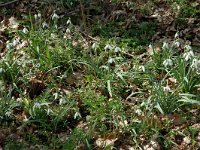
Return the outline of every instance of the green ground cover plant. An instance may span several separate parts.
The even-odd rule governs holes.
[[[0,25],[0,128],[0,148],[8,149],[109,149],[192,149],[198,148],[200,143],[199,138],[200,134],[199,130],[200,78],[200,62],[199,47],[194,39],[198,39],[198,23],[199,5],[197,1],[190,3],[183,0],[172,0],[163,2],[159,0],[151,1],[111,1],[63,1],[40,1],[40,5],[36,2],[30,2],[30,5],[25,6],[26,2],[22,1],[15,4],[20,13],[15,10],[13,16],[8,16],[12,13],[9,5],[1,10],[3,18]],[[31,11],[25,10],[29,6]],[[193,23],[189,22],[193,18]]]

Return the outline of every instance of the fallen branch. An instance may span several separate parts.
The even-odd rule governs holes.
[[[19,0],[14,0],[12,1],[0,4],[0,7],[3,7],[14,3],[18,1]]]

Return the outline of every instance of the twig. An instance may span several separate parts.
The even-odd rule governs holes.
[[[89,38],[95,41],[99,41],[99,40],[89,35],[84,32],[80,31],[80,32]]]
[[[18,1],[19,0],[14,0],[12,1],[1,4],[0,3],[0,7],[3,7],[14,3]]]

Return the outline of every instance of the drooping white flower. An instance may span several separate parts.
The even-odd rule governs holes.
[[[109,44],[108,44],[103,48],[106,50],[112,50],[113,48],[114,47]]]
[[[150,51],[153,51],[153,46],[151,44],[147,47],[149,47]]]
[[[115,62],[115,59],[113,58],[109,58],[108,61],[109,64],[111,64]]]
[[[42,23],[42,28],[45,29],[43,28],[48,28],[49,27],[47,23],[45,22]]]
[[[121,48],[120,47],[116,47],[115,50],[115,52],[120,52],[121,50]]]
[[[180,42],[179,41],[175,41],[174,40],[173,45],[178,48],[179,46],[180,48]]]
[[[185,45],[184,47],[186,51],[188,51],[192,50],[192,49],[190,45]]]
[[[56,20],[59,19],[59,16],[54,12],[52,16],[52,20]]]
[[[168,84],[167,86],[163,87],[163,91],[166,92],[170,92],[171,90],[171,89]]]
[[[169,44],[166,42],[164,42],[162,48],[164,49],[168,49],[169,48]]]
[[[190,50],[190,51],[183,54],[183,56],[185,60],[186,61],[187,61],[193,58],[194,56],[194,54],[192,50]]]
[[[184,144],[185,142],[188,146],[191,142],[191,138],[187,136],[183,138]]]
[[[37,102],[36,102],[33,107],[34,108],[39,108],[40,109],[41,108],[41,104]]]
[[[136,114],[141,115],[142,115],[142,110],[141,109],[137,109],[135,112]]]
[[[13,45],[14,47],[20,43],[20,42],[19,38],[17,38],[13,40]]]
[[[179,32],[176,32],[175,36],[174,37],[175,39],[179,38]]]
[[[24,117],[23,122],[27,122],[29,120],[25,114]]]
[[[8,41],[5,43],[7,43],[6,46],[7,49],[12,49],[14,47],[13,43],[12,43]]]
[[[194,58],[191,65],[191,68],[196,70],[199,75],[200,69],[200,60],[199,60],[195,58]]]
[[[22,32],[26,34],[29,32],[27,28],[23,28]]]
[[[40,20],[41,17],[41,13],[37,13],[39,14],[37,15]]]
[[[34,16],[35,21],[36,20],[38,19],[38,15],[36,13]]]
[[[145,72],[145,68],[142,64],[140,67],[139,65],[139,70],[143,72]]]
[[[166,67],[168,67],[169,65],[169,67],[173,65],[173,61],[171,59],[167,59],[163,61],[163,65]]]
[[[66,33],[71,33],[71,31],[68,27],[66,30]]]
[[[71,25],[72,23],[70,17],[67,21],[67,25]]]
[[[198,65],[198,63],[199,59],[198,61],[195,57],[192,61],[191,68],[192,68],[196,69]]]
[[[0,74],[4,72],[5,70],[2,68],[0,68]]]
[[[92,49],[96,50],[98,47],[99,49],[99,45],[97,43],[93,43],[92,45]]]

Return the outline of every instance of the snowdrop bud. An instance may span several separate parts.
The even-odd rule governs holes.
[[[163,61],[163,65],[166,67],[174,65],[173,64],[173,63],[171,59],[167,59]]]
[[[106,50],[112,50],[114,48],[109,44],[108,44],[103,48]]]
[[[169,48],[169,47],[168,43],[164,42],[162,48],[165,49]]]
[[[109,58],[108,63],[111,64],[115,62],[114,58]]]
[[[54,12],[52,16],[52,20],[56,20],[59,19],[59,16]]]
[[[190,60],[193,56],[194,58],[194,54],[192,50],[190,50],[190,51],[183,54],[183,56],[185,60],[186,61]]]
[[[120,52],[121,50],[121,48],[117,47],[115,48],[115,52]]]
[[[26,34],[29,32],[27,28],[23,28],[22,32]]]

